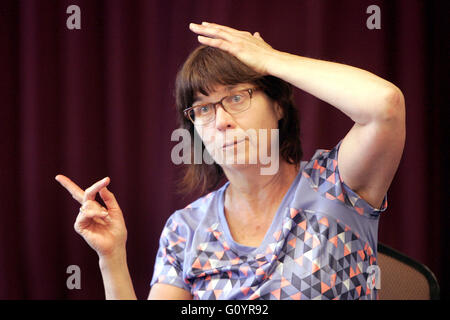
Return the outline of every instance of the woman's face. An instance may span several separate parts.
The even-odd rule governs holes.
[[[216,105],[216,116],[214,121],[202,126],[195,126],[197,132],[212,159],[223,168],[238,168],[244,166],[255,164],[268,164],[268,159],[274,156],[278,157],[278,121],[282,116],[281,109],[277,103],[273,101],[261,90],[254,90],[250,100],[250,107],[242,112],[231,114],[225,111],[221,105]],[[200,93],[197,94],[193,106],[202,105],[217,102],[223,98],[231,95],[233,100],[234,95],[239,91],[249,89],[254,89],[255,85],[244,83],[231,86],[217,85],[208,97]]]

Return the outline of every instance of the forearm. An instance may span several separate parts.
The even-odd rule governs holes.
[[[105,298],[108,300],[136,300],[137,298],[133,286],[126,259],[126,252],[111,257],[99,259],[99,264],[103,280],[105,292]]]
[[[277,51],[268,66],[268,73],[284,80],[326,102],[337,108],[357,123],[363,125],[377,119],[381,119],[387,116],[391,111],[390,107],[396,104],[401,97],[401,92],[395,85],[367,71],[354,67],[342,64],[293,55]]]

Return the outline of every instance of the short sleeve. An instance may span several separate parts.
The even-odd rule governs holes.
[[[384,197],[382,204],[379,208],[374,208],[354,191],[350,187],[346,185],[340,176],[338,164],[338,153],[342,140],[331,150],[317,149],[312,158],[305,166],[303,174],[309,181],[313,189],[321,194],[320,195],[330,200],[339,201],[353,210],[358,214],[370,217],[375,217],[387,209],[387,193]]]
[[[187,226],[183,225],[180,221],[177,221],[177,217],[174,213],[168,220],[162,232],[159,243],[159,247],[155,263],[154,271],[151,283],[151,287],[156,283],[162,283],[177,286],[190,292],[189,284],[185,282],[183,274],[183,266],[187,234],[186,230]]]

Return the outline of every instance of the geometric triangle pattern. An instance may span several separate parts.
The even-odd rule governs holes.
[[[282,299],[309,300],[338,299],[377,299],[376,289],[371,290],[367,280],[369,276],[367,272],[369,266],[377,264],[373,249],[346,225],[327,216],[290,207],[285,213],[283,227],[272,235],[272,242],[254,255],[238,255],[230,248],[219,229],[218,223],[210,227],[205,233],[206,237],[198,244],[186,273],[182,271],[182,260],[176,258],[183,250],[183,246],[186,242],[183,237],[175,236],[176,232],[166,232],[167,246],[158,254],[159,264],[165,270],[155,270],[159,275],[155,281],[177,285],[190,291],[195,299]],[[178,226],[172,221],[165,230],[177,230]]]
[[[372,216],[376,216],[380,214],[380,212],[385,211],[388,205],[386,195],[384,198],[381,206],[378,210],[373,208],[349,187],[342,180],[339,173],[338,162],[338,153],[342,140],[331,150],[327,150],[321,149],[316,151],[312,159],[305,167],[302,173],[309,181],[314,190],[327,199],[340,202],[344,204],[349,208],[355,211],[360,215]]]
[[[372,283],[368,283],[370,266],[376,266],[376,235],[377,221],[374,217],[387,208],[386,196],[381,209],[372,208],[340,180],[337,164],[337,152],[340,142],[332,151],[318,150],[299,174],[298,186],[291,187],[296,192],[286,206],[280,208],[273,225],[267,233],[262,244],[251,252],[238,251],[221,223],[216,203],[221,195],[222,188],[196,200],[185,208],[177,211],[169,218],[162,233],[151,284],[159,282],[183,288],[191,293],[194,299],[273,299],[282,300],[377,299],[377,290]]]

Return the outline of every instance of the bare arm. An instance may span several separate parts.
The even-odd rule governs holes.
[[[406,136],[405,129],[405,102],[402,92],[393,84],[367,71],[347,65],[304,57],[278,51],[265,42],[257,32],[253,34],[223,26],[204,22],[202,25],[190,24],[191,30],[199,35],[197,40],[203,44],[221,49],[233,55],[262,75],[272,75],[282,79],[337,108],[353,120],[355,124],[344,138],[339,151],[338,160],[341,177],[346,184],[374,207],[379,207],[398,167],[403,151]]]
[[[99,266],[101,271],[105,293],[105,298],[108,300],[137,300],[126,260],[126,251],[113,257],[101,257],[99,260]]]
[[[155,283],[151,289],[148,298],[150,300],[192,300],[192,296],[190,292],[178,287],[166,284],[160,283]]]
[[[405,102],[402,92],[393,84],[367,71],[347,65],[301,57],[283,53],[275,54],[277,63],[270,64],[269,73],[281,78],[287,81],[335,107],[351,118],[355,123],[343,140],[339,151],[338,162],[341,177],[344,182],[375,208],[379,208],[397,170],[403,151],[406,136],[405,121]]]

